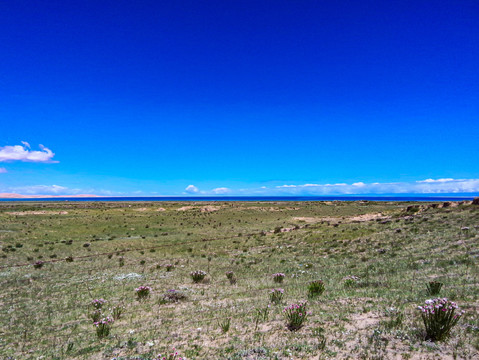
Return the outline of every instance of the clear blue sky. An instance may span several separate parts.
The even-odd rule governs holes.
[[[395,183],[410,192],[479,192],[479,2],[474,1],[234,1],[13,1],[0,1],[0,192],[56,193],[141,194],[178,195],[190,184],[189,193],[259,194],[396,192],[385,185]],[[53,152],[54,156],[39,148],[40,143]],[[29,156],[38,150],[40,159]],[[420,183],[424,180],[453,179]]]

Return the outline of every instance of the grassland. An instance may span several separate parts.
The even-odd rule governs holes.
[[[240,202],[200,203],[1,202],[0,211],[0,357],[6,359],[151,359],[174,348],[189,359],[402,359],[477,358],[479,346],[479,271],[479,207],[466,203],[449,205],[382,202]],[[426,285],[431,279],[445,283],[440,294],[457,302],[466,312],[447,341],[438,343],[425,341],[423,326],[417,308],[427,298]],[[98,340],[90,317],[92,299],[106,298],[105,313],[112,306],[123,305],[124,315],[113,324],[111,334],[103,340]],[[295,332],[287,330],[282,310],[286,304],[308,299],[308,308],[312,312],[303,328]],[[325,293],[315,298],[308,298],[307,284],[319,278],[325,282]],[[279,287],[284,289],[283,305],[269,304],[269,290]],[[135,289],[141,285],[149,285],[154,291],[148,300],[136,300]],[[198,285],[191,282],[190,271],[207,271],[207,279]],[[176,303],[162,297],[170,289],[179,290],[184,297]],[[271,273],[285,273],[284,284],[273,284]],[[353,275],[360,279],[351,286],[345,286],[344,278]],[[226,271],[233,271],[238,282],[232,284],[226,277]],[[32,266],[37,261],[45,262],[40,269]],[[227,320],[231,323],[228,331],[222,331]],[[167,272],[165,264],[173,264],[174,268]]]

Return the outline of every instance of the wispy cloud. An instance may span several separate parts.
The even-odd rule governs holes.
[[[221,188],[216,188],[211,191],[212,193],[218,195],[223,194],[229,194],[231,191],[231,189],[224,187],[219,187]]]
[[[39,145],[40,150],[30,150],[30,144],[22,141],[22,145],[6,146],[0,148],[0,162],[5,162],[18,161],[27,162],[50,163],[57,163],[58,161],[51,160],[55,154],[48,148],[42,145]]]
[[[76,193],[76,191],[63,186],[55,185],[34,185],[30,186],[26,186],[12,187],[8,189],[9,191],[22,194],[29,195],[51,195],[68,194],[72,194]]]
[[[8,172],[6,168],[0,167],[0,174],[3,173],[7,173]]]
[[[197,194],[199,193],[199,189],[195,186],[193,185],[189,185],[185,188],[185,192],[189,194]]]
[[[444,179],[429,179],[410,182],[396,182],[382,183],[376,182],[372,183],[356,182],[349,184],[344,183],[328,184],[288,184],[271,187],[263,187],[259,189],[245,189],[242,191],[247,191],[272,195],[338,195],[383,194],[430,194],[453,193],[475,193],[479,192],[479,179],[458,179],[446,178]]]

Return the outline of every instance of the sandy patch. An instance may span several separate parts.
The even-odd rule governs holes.
[[[375,220],[380,219],[388,219],[391,217],[386,216],[381,213],[372,213],[366,214],[356,216],[348,217],[293,217],[293,220],[299,221],[303,221],[309,223],[327,222],[332,223],[337,223],[341,222],[344,223],[359,222],[363,222]]]
[[[136,209],[133,210],[141,212],[147,211],[147,208],[140,208]]]
[[[162,212],[166,211],[166,209],[164,208],[160,208],[162,207],[159,208],[155,211]]]
[[[19,212],[6,212],[7,214],[14,215],[22,216],[29,215],[65,215],[69,213],[66,211],[21,211]]]

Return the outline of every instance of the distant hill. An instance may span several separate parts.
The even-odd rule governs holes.
[[[0,198],[9,198],[13,199],[26,198],[74,198],[93,197],[100,197],[97,195],[89,194],[67,195],[27,195],[12,193],[0,193]]]

